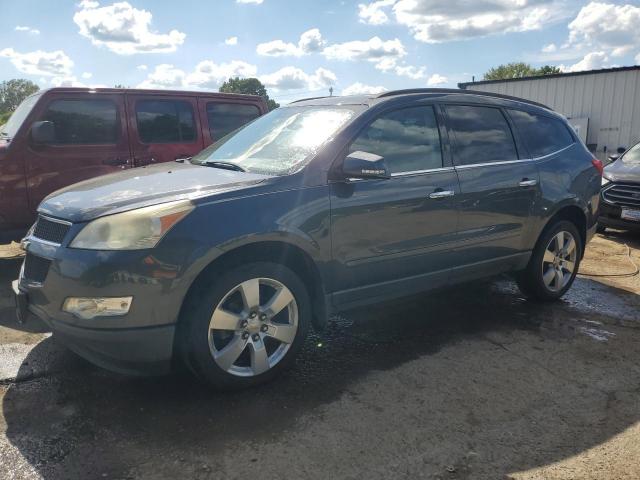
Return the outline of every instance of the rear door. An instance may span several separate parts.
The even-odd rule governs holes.
[[[348,151],[364,151],[383,156],[391,173],[391,178],[331,183],[331,223],[332,247],[335,269],[332,283],[335,290],[334,303],[347,304],[380,295],[404,295],[447,283],[448,270],[456,261],[451,250],[456,238],[457,216],[455,201],[458,190],[458,180],[444,148],[434,106],[427,105],[402,108],[383,113],[366,126],[350,145]]]
[[[204,148],[204,141],[197,112],[197,97],[176,95],[136,94],[128,94],[127,98],[129,125],[131,137],[131,147],[135,166],[142,166],[170,161],[193,156]]]
[[[203,125],[203,134],[205,141],[205,147],[253,120],[262,114],[258,106],[254,104],[240,102],[223,99],[200,97],[198,100],[199,108]]]
[[[40,104],[38,114],[34,117],[34,121],[50,121],[54,124],[55,138],[51,143],[44,145],[36,145],[30,139],[25,155],[26,176],[30,207],[33,212],[44,197],[56,190],[82,180],[117,171],[132,166],[126,122],[124,95],[117,93],[67,93],[62,92],[49,95],[48,99]]]
[[[518,149],[511,124],[501,108],[482,105],[445,105],[449,137],[452,144],[453,159],[460,183],[460,194],[458,199],[459,219],[459,261],[461,266],[473,264],[478,267],[478,273],[490,273],[487,266],[495,261],[497,265],[509,261],[525,250],[524,242],[536,201],[539,197],[539,182],[537,166],[522,149]]]

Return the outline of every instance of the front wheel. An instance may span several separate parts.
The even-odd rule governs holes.
[[[182,349],[188,365],[196,375],[216,388],[225,389],[234,389],[247,387],[268,381],[289,365],[305,339],[311,314],[309,297],[304,285],[298,276],[285,266],[268,262],[253,262],[231,269],[212,279],[212,284],[203,287],[191,301],[192,305],[185,316],[186,328]]]
[[[582,239],[575,225],[568,221],[559,221],[543,232],[534,249],[528,265],[524,271],[518,273],[516,277],[519,288],[527,297],[545,301],[555,300],[563,296],[571,286],[577,274],[583,250]]]

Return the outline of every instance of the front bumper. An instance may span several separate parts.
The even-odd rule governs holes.
[[[158,252],[145,251],[107,252],[69,249],[32,240],[28,242],[27,255],[47,260],[50,264],[44,276],[38,283],[24,275],[24,266],[14,287],[19,318],[25,319],[27,312],[37,316],[50,326],[55,336],[76,353],[99,366],[122,373],[135,374],[162,374],[170,371],[173,357],[175,329],[181,305],[188,286],[179,276],[177,267],[157,258]],[[133,296],[133,301],[128,314],[115,317],[98,317],[91,319],[81,319],[61,310],[66,297],[108,297]]]
[[[620,218],[622,209],[620,206],[610,204],[604,201],[600,201],[600,215],[598,219],[598,224],[602,226],[624,230],[640,231],[640,222],[632,221]]]

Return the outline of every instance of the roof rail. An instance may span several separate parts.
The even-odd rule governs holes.
[[[329,96],[328,96],[324,95],[326,96],[321,96],[304,98],[292,101],[290,104],[297,103],[305,101],[320,99],[325,98],[329,98]]]
[[[438,93],[461,94],[482,96],[500,98],[533,105],[544,108],[548,110],[552,110],[551,108],[543,104],[533,101],[517,97],[495,93],[481,91],[461,89],[435,88],[417,88],[413,89],[408,89],[389,91],[378,94],[375,98],[381,98],[399,95],[427,93],[433,93],[438,94]]]

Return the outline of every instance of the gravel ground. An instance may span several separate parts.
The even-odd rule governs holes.
[[[581,276],[564,300],[550,306],[526,302],[508,279],[460,287],[334,318],[327,332],[311,337],[293,369],[267,386],[236,393],[211,392],[186,375],[150,378],[119,376],[94,367],[63,348],[36,320],[16,326],[8,282],[17,275],[18,262],[0,262],[0,479],[142,478],[155,479],[315,478],[554,479],[640,479],[640,277]],[[640,237],[619,232],[597,237],[590,245],[581,272],[598,275],[621,274],[634,270],[629,255],[640,265]]]

